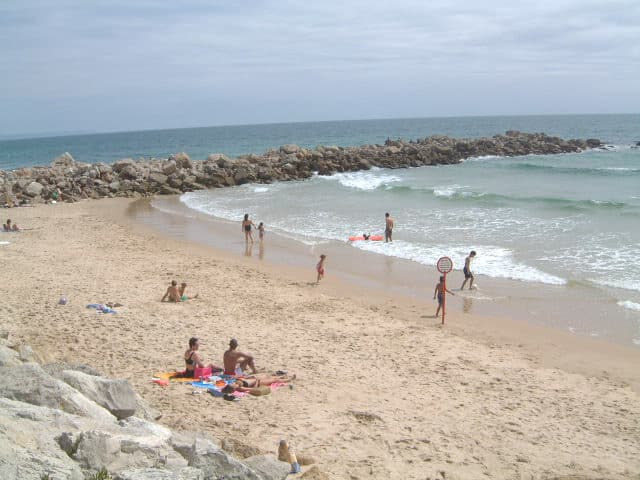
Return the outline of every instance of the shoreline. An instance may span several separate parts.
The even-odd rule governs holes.
[[[458,268],[450,276],[456,297],[448,297],[448,310],[466,316],[478,314],[482,316],[516,318],[534,325],[549,327],[575,335],[593,338],[635,349],[638,345],[630,339],[637,339],[640,335],[632,314],[619,307],[609,295],[592,287],[578,284],[566,285],[551,285],[477,275],[482,290],[460,292],[457,288],[462,281],[462,276]],[[313,268],[320,253],[329,254],[328,273],[350,283],[372,289],[377,294],[397,294],[406,301],[422,300],[425,308],[423,315],[431,317],[437,305],[431,299],[438,274],[436,269],[412,261],[357,249],[341,242],[330,241],[317,245],[310,245],[276,232],[268,232],[263,251],[257,243],[250,253],[257,260],[295,267],[309,272],[309,280],[313,275]],[[128,212],[134,219],[176,239],[198,242],[235,255],[247,255],[236,223],[199,212],[186,206],[178,197],[163,196],[132,203]],[[617,328],[603,330],[613,319]]]
[[[524,313],[522,309],[512,307],[506,315],[499,305],[492,308],[472,307],[449,296],[445,328],[471,341],[479,340],[488,345],[496,344],[515,347],[530,359],[547,368],[560,368],[572,372],[596,376],[618,372],[620,380],[627,382],[640,394],[640,379],[625,372],[627,363],[640,362],[640,350],[630,345],[582,335],[517,316],[516,312]],[[297,284],[310,284],[315,280],[313,267],[320,252],[317,248],[270,232],[264,257],[260,258],[258,245],[254,246],[253,256],[244,255],[244,243],[237,223],[215,218],[187,208],[175,197],[160,197],[167,210],[152,207],[153,198],[131,201],[121,216],[112,218],[128,223],[133,229],[213,252],[219,255],[279,276],[283,274]],[[391,259],[372,253],[339,245],[327,251],[335,254],[342,250],[339,260],[328,264],[327,270],[330,275],[323,280],[321,287],[334,295],[346,295],[359,300],[364,305],[374,304],[381,308],[392,309],[400,314],[409,326],[429,326],[439,328],[440,320],[433,317],[437,304],[431,300],[432,289],[430,284],[426,288],[408,289],[403,285],[395,289],[391,280],[377,282],[366,279],[356,266],[379,264],[370,268],[373,272],[387,267],[390,260],[405,267],[398,274],[399,278],[408,275],[411,282],[416,274],[424,276],[425,267],[404,259]],[[514,281],[497,280],[501,288]],[[429,279],[435,284],[437,272],[430,272]],[[519,286],[527,292],[528,286]],[[559,287],[549,286],[553,291]],[[186,230],[192,235],[183,235]],[[481,278],[484,284],[491,283]]]
[[[135,223],[125,213],[132,200],[117,199],[25,208],[20,223],[39,228],[25,231],[0,250],[12,283],[4,285],[0,322],[16,342],[30,343],[46,360],[79,359],[115,377],[126,377],[150,404],[164,413],[161,422],[172,428],[207,431],[262,451],[274,451],[280,438],[286,438],[301,451],[313,455],[330,478],[342,479],[347,471],[353,476],[413,480],[445,471],[447,478],[541,478],[576,475],[623,479],[640,470],[640,446],[632,439],[640,437],[639,351],[505,319],[452,313],[443,329],[432,319],[420,318],[427,302],[396,295],[385,295],[335,277],[311,288],[307,269],[261,262],[186,240],[177,240]],[[166,390],[150,382],[152,372],[179,367],[186,340],[192,333],[202,337],[204,361],[217,361],[231,335],[256,356],[259,368],[295,371],[299,376],[294,389],[230,404],[191,394],[188,386],[170,385]],[[176,305],[158,302],[171,278],[184,279],[199,299]],[[125,304],[116,315],[101,315],[84,308],[88,302],[115,300]],[[67,306],[55,305],[61,293],[71,299]]]

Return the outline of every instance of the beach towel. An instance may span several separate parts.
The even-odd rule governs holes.
[[[182,382],[189,383],[195,380],[191,377],[187,377],[179,376],[184,372],[172,372],[166,372],[153,374],[155,378],[157,378],[171,381],[172,382]]]
[[[114,310],[110,308],[105,305],[99,304],[88,304],[86,308],[90,308],[95,309],[100,313],[110,313],[115,314],[118,313]]]
[[[271,390],[274,391],[280,388],[285,385],[287,384],[283,382],[275,382],[270,385]]]

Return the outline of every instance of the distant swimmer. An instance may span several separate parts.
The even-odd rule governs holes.
[[[244,216],[244,220],[242,222],[242,229],[245,234],[245,242],[253,244],[252,228],[256,227],[254,223],[249,218],[249,214],[245,214]]]
[[[385,213],[385,242],[392,242],[392,236],[394,225],[394,219],[391,217],[389,213]]]
[[[326,256],[327,255],[324,254],[320,255],[320,260],[317,264],[316,267],[317,275],[317,279],[316,284],[319,284],[320,280],[324,277],[325,270],[324,272],[324,265],[326,257]]]
[[[434,292],[434,301],[437,295],[438,305],[437,309],[434,317],[438,317],[441,308],[443,304],[445,292],[450,294],[455,296],[455,294],[445,287],[444,276],[440,276],[440,280],[438,284],[436,284]]]
[[[463,290],[468,280],[469,282],[469,289],[473,289],[474,275],[471,269],[471,264],[476,255],[476,251],[471,251],[469,255],[465,259],[465,264],[463,270],[464,276],[465,274],[465,279],[462,284],[460,290]]]
[[[362,234],[364,240],[369,240],[371,236],[371,234],[364,234],[363,232],[363,236]]]

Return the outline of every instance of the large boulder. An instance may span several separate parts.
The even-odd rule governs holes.
[[[91,420],[73,416],[60,410],[37,406],[0,397],[0,479],[41,480],[43,474],[47,474],[53,479],[83,480],[84,476],[80,468],[60,446],[55,438],[66,430],[76,430],[88,425]]]
[[[274,455],[258,455],[244,459],[243,462],[253,470],[264,480],[285,480],[291,471],[291,465],[288,463],[280,461]]]
[[[222,477],[226,480],[261,480],[260,476],[250,468],[239,461],[232,457],[212,442],[204,439],[196,439],[190,450],[186,452],[190,466],[197,468],[203,471],[206,480],[214,480]]]
[[[20,365],[22,362],[20,361],[18,352],[16,350],[12,349],[5,345],[0,343],[0,367],[8,367]]]
[[[51,167],[71,167],[76,163],[74,159],[70,153],[66,152],[65,153],[55,158],[51,163]]]
[[[187,461],[171,447],[169,441],[172,435],[171,431],[165,427],[135,417],[119,422],[119,427],[98,428],[93,430],[85,431],[80,434],[77,444],[77,449],[73,456],[85,472],[94,472],[104,468],[114,474],[128,469],[160,467],[178,468],[187,466]]]
[[[130,469],[123,471],[116,475],[115,480],[205,480],[204,474],[201,470],[191,467],[181,467],[183,468],[171,469],[148,468],[138,469]]]
[[[128,159],[123,159],[119,160],[112,164],[112,168],[115,172],[119,173],[123,171],[126,168],[133,165],[134,163],[133,159],[126,158]]]
[[[191,169],[193,168],[193,164],[188,154],[182,152],[173,155],[169,157],[169,160],[174,160],[178,168]]]
[[[27,363],[16,366],[8,367],[0,367],[0,397],[16,400],[35,405],[63,410],[65,412],[88,417],[105,422],[112,422],[116,419],[105,409],[89,399],[67,384],[48,375],[39,365],[32,363]]]
[[[62,371],[62,380],[99,405],[106,409],[119,419],[127,418],[135,414],[138,403],[135,391],[127,380],[110,379],[102,377],[90,375],[79,371],[72,370]]]
[[[302,149],[297,145],[293,144],[285,144],[280,147],[280,151],[287,154],[292,154],[296,153]]]
[[[148,179],[151,183],[156,183],[154,184],[163,185],[167,183],[168,177],[167,175],[157,172],[153,172],[149,174]]]
[[[26,190],[25,188],[25,193],[31,197],[35,197],[40,195],[41,194],[44,187],[39,182],[33,181],[27,185]]]

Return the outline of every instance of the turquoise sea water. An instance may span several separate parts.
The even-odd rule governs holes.
[[[458,137],[471,137],[490,136],[511,129],[577,138],[595,137],[612,144],[627,144],[633,141],[640,141],[640,115],[571,115],[565,116],[467,117],[320,122],[195,128],[67,136],[29,139],[0,140],[0,169],[10,169],[26,166],[49,164],[52,159],[65,152],[70,152],[77,160],[87,162],[112,162],[120,158],[161,157],[185,150],[192,158],[203,159],[212,153],[224,153],[232,157],[245,153],[257,153],[287,143],[296,143],[302,146],[329,145],[349,146],[383,142],[388,138],[414,138],[437,134],[443,134]]]
[[[590,288],[607,298],[622,316],[638,323],[638,332],[632,340],[640,344],[640,149],[634,146],[640,139],[640,115],[600,115],[586,116],[485,117],[328,122],[203,128],[0,141],[0,169],[45,163],[67,150],[78,160],[111,162],[124,157],[160,157],[183,150],[194,158],[205,158],[209,153],[222,152],[231,155],[261,151],[289,142],[306,146],[381,143],[387,138],[415,138],[439,133],[459,137],[490,136],[511,129],[533,132],[541,131],[567,138],[599,138],[609,145],[608,149],[554,156],[530,156],[510,158],[472,158],[459,165],[346,173],[296,182],[252,185],[183,194],[182,201],[189,207],[220,218],[238,220],[246,211],[270,230],[310,244],[345,242],[349,235],[364,233],[381,233],[383,212],[390,211],[398,223],[394,243],[355,242],[352,247],[432,266],[445,253],[459,266],[470,249],[477,250],[476,274],[528,283],[570,288],[575,285]]]

